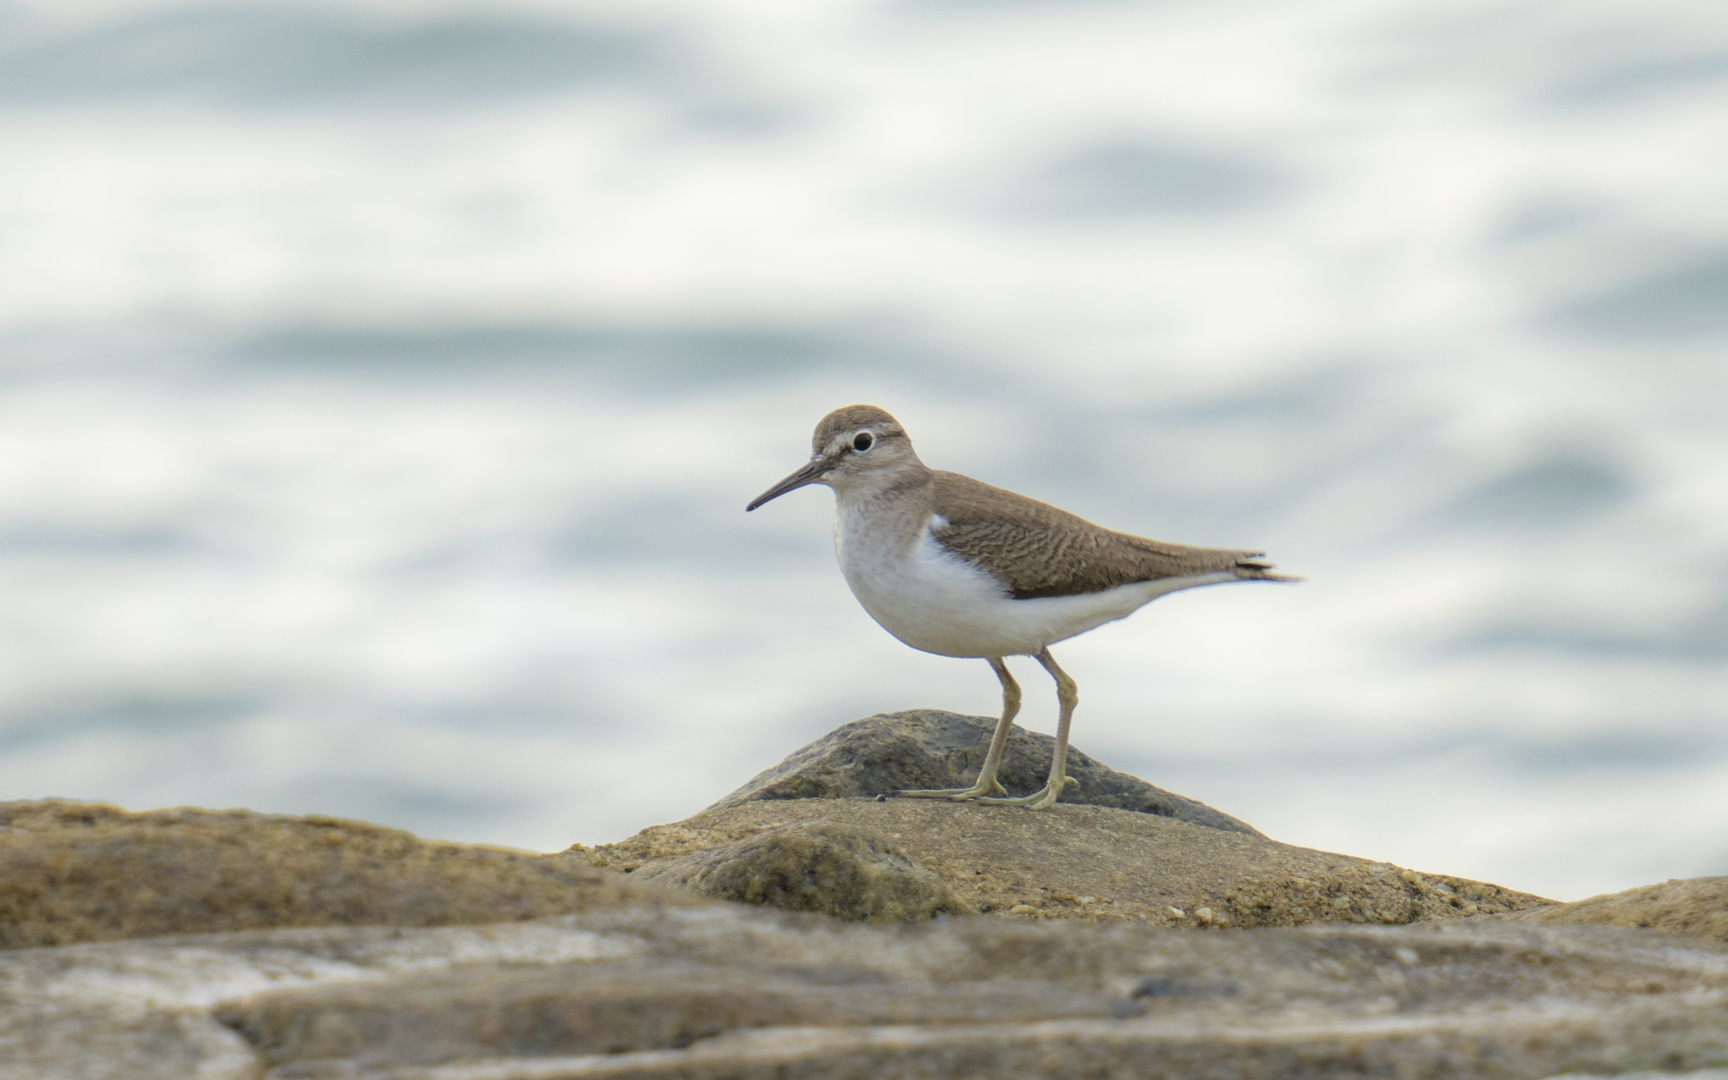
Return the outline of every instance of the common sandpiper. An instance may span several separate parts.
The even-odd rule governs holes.
[[[1003,710],[978,778],[967,788],[899,791],[900,796],[956,799],[1045,809],[1056,802],[1069,782],[1064,767],[1078,688],[1052,657],[1049,646],[1128,615],[1158,597],[1183,589],[1235,581],[1300,581],[1274,572],[1260,552],[1179,545],[1107,530],[1048,504],[950,472],[929,469],[916,454],[905,430],[888,412],[870,405],[853,405],[830,412],[815,428],[810,461],[749,503],[747,512],[802,486],[825,483],[836,494],[835,546],[842,573],[861,606],[889,633],[915,649],[946,656],[987,659],[1003,687]],[[1060,706],[1056,744],[1047,782],[1037,793],[1011,799],[996,778],[1002,752],[1022,695],[1003,658],[1016,655],[1034,656],[1056,682]]]

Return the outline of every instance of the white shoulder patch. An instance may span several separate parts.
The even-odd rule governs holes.
[[[941,530],[949,527],[949,521],[940,514],[932,513],[931,517],[928,523],[927,527],[932,530]]]

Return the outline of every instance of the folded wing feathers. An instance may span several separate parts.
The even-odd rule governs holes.
[[[936,472],[934,509],[948,524],[932,534],[944,548],[993,573],[1016,599],[1091,593],[1141,581],[1228,571],[1241,580],[1301,580],[1274,573],[1261,552],[1190,547],[1109,531],[1052,506],[952,473]]]

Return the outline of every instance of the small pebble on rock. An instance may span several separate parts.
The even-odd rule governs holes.
[[[1037,914],[1037,909],[1027,904],[1022,903],[1015,905],[1008,909],[1008,914],[1013,915],[1026,915]]]

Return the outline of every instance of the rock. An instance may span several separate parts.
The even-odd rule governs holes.
[[[894,845],[871,830],[819,820],[766,829],[745,838],[670,860],[646,863],[635,870],[634,877],[672,885],[704,897],[824,914],[856,922],[925,921],[936,916],[972,913],[941,878],[911,861]]]
[[[597,871],[578,862],[501,849],[423,841],[404,831],[333,818],[272,816],[244,811],[169,810],[133,813],[102,804],[48,801],[0,803],[0,948],[20,948],[182,933],[276,927],[351,925],[425,926],[504,922],[586,910],[597,905],[691,903],[688,896]]]
[[[1566,906],[1476,882],[1283,845],[1258,836],[1117,808],[1062,804],[1045,812],[921,800],[861,798],[747,801],[605,847],[550,856],[430,842],[358,822],[190,810],[131,814],[106,806],[57,802],[0,805],[0,984],[0,1075],[9,1080],[436,1080],[802,1076],[809,1080],[970,1076],[1527,1076],[1699,1068],[1728,1059],[1728,946],[1722,934],[1724,879],[1678,882]],[[834,912],[853,922],[717,902],[697,892]],[[193,927],[303,926],[102,942]],[[1642,924],[1694,936],[1670,939],[1628,926],[1548,925],[1568,920]],[[931,918],[973,909],[1001,918]],[[38,941],[96,942],[20,949]],[[1514,916],[1461,918],[1472,909]],[[1215,932],[1171,935],[1169,925]]]
[[[1638,929],[1467,920],[1399,927],[1341,926],[1204,934],[1032,920],[956,919],[887,928],[708,902],[685,908],[617,906],[564,917],[487,927],[311,929],[249,932],[0,952],[0,1074],[11,1080],[125,1077],[129,1080],[458,1080],[601,1077],[636,1080],[795,1076],[816,1080],[982,1076],[1065,1078],[1234,1076],[1531,1077],[1701,1068],[1728,1059],[1728,948],[1705,941],[1653,938]]]
[[[1502,912],[1553,904],[1546,899],[1489,884],[1407,872],[1386,864],[1282,844],[1257,835],[1204,827],[1157,815],[1094,806],[1061,804],[1042,812],[934,800],[854,798],[752,801],[702,812],[683,822],[650,828],[618,844],[570,850],[564,857],[587,865],[628,872],[661,866],[803,824],[864,830],[895,846],[896,853],[944,881],[962,907],[1001,918],[1028,904],[1043,917],[1192,928],[1291,926],[1332,921],[1391,924],[1463,917],[1471,911]],[[1467,901],[1460,892],[1469,889],[1480,899]]]
[[[1728,944],[1728,876],[1690,879],[1672,879],[1668,882],[1564,904],[1497,916],[1501,918],[1548,923],[1573,923],[1645,928],[1668,934]]]
[[[708,809],[727,809],[757,800],[834,799],[890,794],[900,789],[964,787],[976,779],[997,720],[929,709],[918,709],[876,715],[848,723],[798,750]],[[1076,781],[1062,796],[1063,803],[1110,807],[1169,818],[1224,831],[1261,836],[1253,827],[1215,809],[1107,767],[1070,746],[1066,772]],[[1015,727],[1010,730],[999,773],[1000,782],[1016,795],[1039,791],[1047,780],[1055,739]]]

